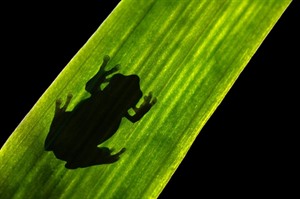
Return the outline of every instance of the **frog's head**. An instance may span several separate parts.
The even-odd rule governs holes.
[[[142,96],[143,94],[141,90],[140,89],[140,84],[139,86],[140,81],[139,77],[136,75],[131,75],[127,76],[118,73],[113,76],[110,80],[108,87],[109,87],[110,92],[113,92],[115,97],[119,98],[119,102],[123,105],[123,107],[128,109],[134,107],[138,102]]]

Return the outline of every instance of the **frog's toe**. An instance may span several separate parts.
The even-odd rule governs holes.
[[[120,155],[126,151],[125,147],[124,149],[123,147],[118,153],[111,155],[108,157],[107,158],[106,163],[113,163],[119,160],[120,159]]]
[[[115,155],[119,156],[120,155],[126,151],[126,148],[122,148],[119,152],[115,154]]]
[[[150,100],[151,102],[151,97],[147,96],[144,96],[144,100],[143,105],[145,104],[149,104]]]
[[[109,76],[110,74],[114,73],[119,70],[120,66],[120,64],[118,64],[111,69],[107,71],[105,71],[105,76]],[[105,78],[105,81],[108,82],[109,82],[111,78]]]
[[[104,55],[103,60],[103,62],[108,62],[110,60],[110,56],[108,55]]]
[[[66,111],[67,107],[68,107],[73,96],[73,95],[69,93],[67,96],[66,102],[65,103],[63,107],[62,108],[63,111]]]
[[[67,101],[70,101],[73,97],[72,93],[68,93],[67,97]]]
[[[157,101],[157,98],[152,96],[152,92],[151,91],[148,95],[144,96],[144,105],[149,105],[153,106]]]
[[[121,65],[119,64],[118,64],[111,69],[111,73],[115,72],[119,70]]]
[[[152,107],[157,101],[157,98],[155,96],[150,103]]]
[[[100,71],[106,71],[104,70],[106,66],[110,59],[111,58],[107,55],[106,54],[103,58],[103,62],[100,68]]]
[[[114,149],[110,149],[110,153],[109,157],[115,157],[119,158],[120,155],[126,151],[126,148],[122,148],[120,151],[114,154],[111,153],[115,150]]]
[[[60,99],[57,99],[55,104],[57,108],[60,108],[62,103],[62,99],[58,98]]]
[[[62,106],[62,100],[61,99],[57,99],[55,105],[55,114],[60,114],[62,111],[61,104]]]

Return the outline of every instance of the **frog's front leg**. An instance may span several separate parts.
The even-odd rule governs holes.
[[[111,58],[107,55],[105,55],[103,59],[103,61],[102,65],[101,65],[99,70],[94,77],[91,78],[86,84],[85,88],[89,93],[93,95],[94,94],[101,90],[100,87],[101,84],[109,81],[106,77],[111,74],[117,71],[119,66],[120,65],[117,65],[111,69],[107,71],[105,69],[110,59]]]
[[[67,99],[64,105],[64,106],[61,107],[62,101],[61,99],[57,99],[56,101],[55,108],[55,115],[58,115],[62,113],[66,112],[66,110],[68,106],[69,105],[72,98],[73,97],[72,94],[68,94]]]
[[[67,117],[70,113],[65,111],[70,103],[72,96],[70,93],[67,97],[67,99],[64,105],[62,107],[62,100],[60,99],[56,100],[55,109],[55,114],[52,122],[50,128],[50,130],[45,140],[44,147],[46,151],[49,151],[54,149],[54,147],[56,140],[58,136],[59,130],[64,122],[66,121]]]
[[[133,123],[141,119],[151,108],[156,102],[158,100],[154,97],[155,98],[152,98],[152,94],[150,91],[149,95],[144,96],[144,101],[139,108],[135,107],[133,107],[133,109],[135,112],[136,113],[132,116],[127,113],[125,116],[128,119]]]

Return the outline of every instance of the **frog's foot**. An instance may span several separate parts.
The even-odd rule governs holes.
[[[144,96],[144,101],[139,108],[135,107],[133,108],[136,113],[137,114],[142,115],[146,114],[157,101],[157,99],[152,97],[152,93],[150,92],[149,94]]]
[[[124,149],[123,147],[118,153],[111,155],[106,158],[106,162],[108,163],[112,163],[118,161],[120,159],[120,155],[126,151],[125,147]]]
[[[112,155],[112,150],[106,147],[102,147],[98,148],[98,146],[95,151],[95,148],[87,150],[87,153],[78,154],[75,158],[70,158],[65,161],[67,161],[65,165],[66,168],[71,169],[82,168],[91,166],[95,165],[108,164],[114,163],[120,159],[120,155],[125,152],[125,148],[121,149],[118,153]]]
[[[107,55],[106,54],[103,58],[103,61],[101,66],[100,67],[100,71],[105,71],[105,67],[106,67],[110,59],[111,58]]]
[[[73,96],[71,95],[73,94],[68,94],[67,99],[64,105],[61,107],[62,103],[62,100],[61,99],[57,99],[56,102],[56,104],[55,113],[59,113],[58,114],[66,111],[67,108],[70,103],[71,100]]]
[[[107,71],[105,69],[110,59],[111,58],[107,55],[106,54],[103,58],[103,62],[101,66],[100,67],[99,72],[105,74],[103,75],[107,76],[119,70],[120,65],[118,64],[111,69]]]
[[[117,161],[118,160],[119,160],[121,154],[125,152],[126,150],[127,149],[123,148],[117,153],[113,154],[112,155],[113,149],[110,149],[105,147],[101,147],[100,149],[99,147],[99,151],[101,151],[101,155],[97,158],[100,158],[98,159],[99,163],[106,164],[113,163]]]
[[[148,95],[144,96],[144,101],[142,105],[141,106],[141,107],[146,106],[150,106],[151,107],[157,102],[157,98],[155,96],[153,99],[152,94],[152,93],[151,91]]]
[[[106,78],[105,78],[104,82],[110,82],[111,77],[109,78],[106,77],[108,76],[109,76],[109,75],[114,73],[119,70],[120,66],[120,64],[118,64],[111,69],[107,71],[105,71],[105,76]]]
[[[144,101],[139,108],[135,107],[132,107],[135,112],[135,113],[132,117],[131,115],[127,113],[125,116],[127,119],[134,123],[141,119],[151,108],[157,101],[157,99],[152,97],[152,93],[150,92],[148,95],[144,96]]]
[[[118,156],[125,152],[126,150],[126,148],[123,148],[117,153],[110,156]],[[111,152],[113,151],[112,149]]]

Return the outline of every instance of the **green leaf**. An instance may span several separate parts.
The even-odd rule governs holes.
[[[0,188],[1,198],[62,198],[156,198],[162,190],[182,160],[201,129],[220,103],[259,46],[291,1],[287,0],[277,0],[211,1],[207,0],[199,1],[173,1],[163,0],[157,1],[123,0],[54,81],[16,129],[1,150],[1,169]],[[120,127],[113,137],[101,145],[112,148],[118,151],[124,147],[128,150],[121,155],[120,160],[112,164],[100,165],[72,170],[64,168],[65,162],[56,158],[53,153],[44,151],[44,145],[54,114],[56,100],[60,98],[64,100],[69,93],[74,95],[69,108],[69,112],[81,101],[88,97],[84,86],[97,72],[106,53],[111,57],[108,68],[121,64],[120,73],[128,75],[135,74],[140,77],[140,87],[144,94],[152,92],[158,101],[141,120],[133,124],[125,119],[121,123]]]

